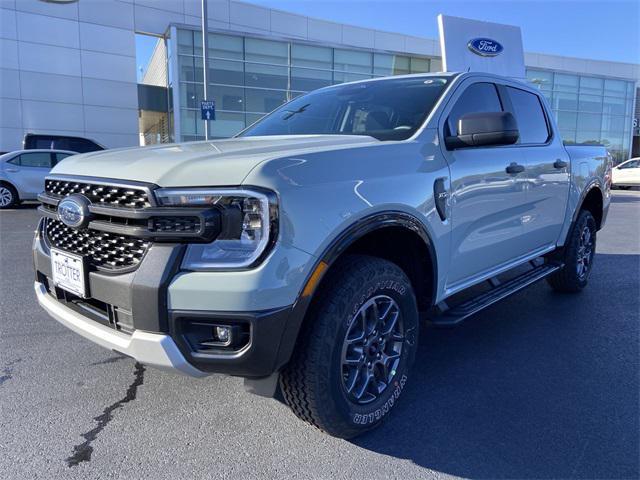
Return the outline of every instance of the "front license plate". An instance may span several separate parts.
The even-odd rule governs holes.
[[[65,252],[55,249],[51,249],[51,257],[53,277],[53,281],[55,285],[61,288],[84,298],[87,296],[86,287],[86,273],[85,262],[83,257]]]

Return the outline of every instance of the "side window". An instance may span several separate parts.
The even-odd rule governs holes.
[[[639,166],[640,162],[640,161],[630,161],[620,167],[620,169],[627,169],[636,168]]]
[[[493,112],[502,112],[502,107],[495,85],[491,83],[475,83],[468,87],[459,98],[450,113],[447,121],[450,135],[457,135],[457,128],[458,120],[464,115],[470,113]]]
[[[526,91],[511,87],[506,87],[513,109],[512,113],[516,119],[520,135],[518,142],[520,144],[541,144],[546,143],[549,138],[549,131],[543,108],[537,95]]]
[[[24,167],[49,168],[53,167],[52,166],[51,155],[49,152],[35,152],[33,153],[26,153],[20,155],[20,165]]]

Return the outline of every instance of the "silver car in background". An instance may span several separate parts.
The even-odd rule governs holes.
[[[44,180],[54,166],[66,157],[76,154],[76,152],[61,150],[30,149],[10,152],[0,156],[0,209],[5,209],[16,205],[25,200],[35,200],[38,194],[44,190]]]

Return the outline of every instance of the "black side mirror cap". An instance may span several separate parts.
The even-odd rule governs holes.
[[[519,138],[519,132],[516,120],[512,113],[508,112],[483,112],[467,114],[461,117],[458,122],[458,134],[455,136],[450,136],[446,137],[445,142],[449,149],[472,147],[478,146],[507,145],[515,144]]]

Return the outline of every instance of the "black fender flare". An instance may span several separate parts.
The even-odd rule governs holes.
[[[438,273],[437,259],[433,242],[425,226],[413,215],[400,211],[383,211],[361,218],[337,235],[315,262],[313,268],[307,277],[292,308],[290,316],[280,342],[276,368],[278,370],[289,361],[294,349],[307,312],[317,287],[321,282],[325,274],[340,256],[345,251],[355,242],[366,235],[377,230],[390,227],[400,227],[417,234],[425,244],[432,264],[432,298],[436,298]]]
[[[576,221],[580,210],[581,210],[585,200],[589,193],[595,188],[599,190],[604,202],[604,198],[603,189],[599,179],[592,179],[592,181],[585,187],[581,193],[577,206],[573,214],[572,218],[572,222]]]

